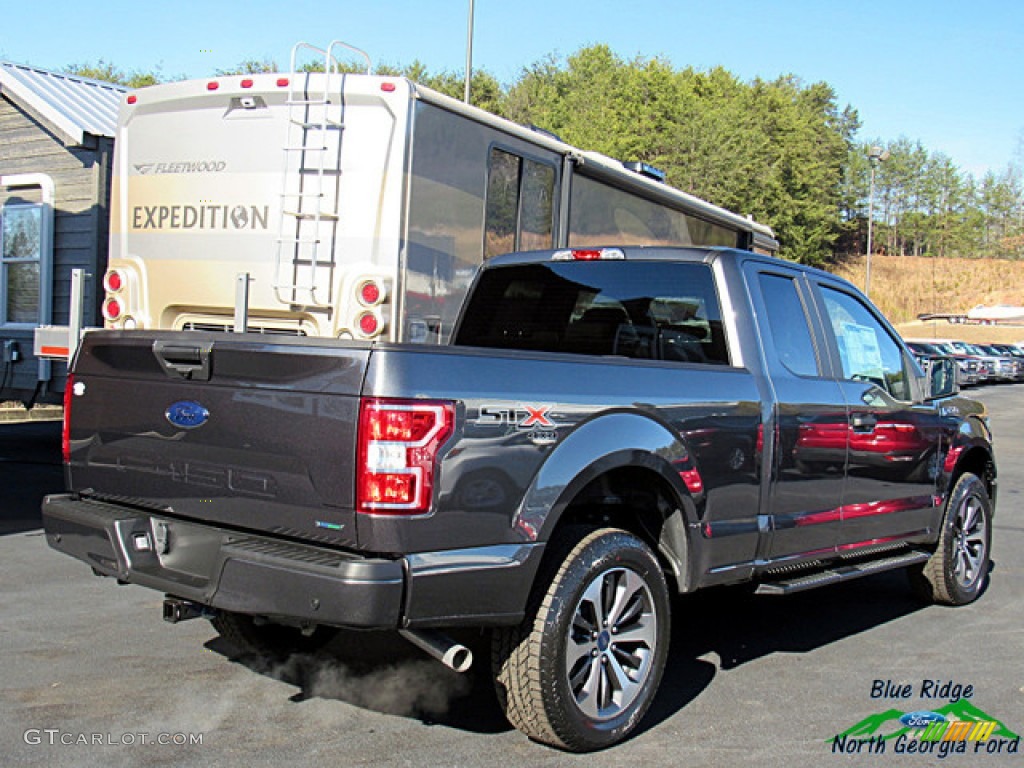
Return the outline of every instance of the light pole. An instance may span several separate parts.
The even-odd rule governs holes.
[[[472,71],[472,55],[474,24],[474,0],[469,0],[467,41],[466,50],[466,61],[464,91],[464,102],[468,104],[470,100],[471,77]]]
[[[866,265],[865,295],[869,297],[870,291],[871,269],[871,259],[873,247],[872,239],[873,231],[873,203],[876,166],[890,156],[888,151],[879,146],[871,146],[868,151],[870,170],[869,203],[868,219]]]

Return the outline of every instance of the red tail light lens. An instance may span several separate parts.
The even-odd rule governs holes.
[[[120,301],[116,298],[109,298],[104,302],[102,312],[105,319],[112,322],[117,320],[123,313],[123,307]]]
[[[381,323],[378,317],[372,312],[365,312],[359,316],[358,321],[359,330],[363,335],[368,337],[376,335],[379,331],[381,327]]]
[[[119,292],[124,287],[125,283],[124,275],[118,269],[111,269],[106,272],[104,279],[104,287],[107,292],[114,293]]]
[[[64,407],[62,429],[62,457],[65,465],[70,464],[70,425],[71,407],[74,384],[74,375],[69,373],[66,381],[63,402]]]
[[[379,284],[371,280],[363,283],[360,287],[358,293],[360,302],[367,306],[373,306],[380,302],[383,297],[383,292]]]
[[[431,401],[364,398],[361,403],[358,436],[357,511],[367,514],[402,515],[427,513],[431,505],[435,465],[439,450],[454,432],[455,414],[454,404],[447,401]]]

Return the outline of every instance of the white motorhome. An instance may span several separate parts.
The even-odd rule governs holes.
[[[446,342],[474,271],[483,260],[506,251],[601,244],[722,245],[774,253],[778,246],[769,228],[651,179],[647,165],[632,170],[610,158],[569,146],[551,135],[510,122],[399,77],[342,73],[335,55],[349,46],[334,42],[325,50],[296,45],[290,73],[215,77],[143,88],[125,96],[119,117],[111,211],[110,263],[104,278],[103,312],[107,328],[222,329],[328,337]],[[325,73],[296,70],[296,54],[311,49],[324,57]]]

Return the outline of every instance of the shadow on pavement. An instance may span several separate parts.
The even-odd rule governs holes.
[[[471,732],[488,734],[501,733],[512,729],[498,705],[490,675],[490,638],[476,631],[452,633],[453,638],[471,648],[476,662],[466,674],[455,673],[429,657],[392,631],[341,631],[321,652],[294,654],[280,658],[241,653],[220,636],[206,643],[205,647],[257,673],[296,687],[298,691],[288,699],[295,704],[314,699],[332,699],[377,712],[418,719],[427,725],[441,725]]]
[[[716,675],[775,652],[805,653],[909,615],[923,607],[911,594],[902,571],[868,577],[851,583],[786,597],[755,596],[745,587],[713,589],[674,600],[672,647],[658,694],[637,734],[653,728],[679,712],[712,684]],[[206,647],[255,672],[295,686],[300,690],[289,699],[297,704],[313,698],[340,700],[363,708],[478,733],[499,733],[511,729],[498,704],[490,675],[489,638],[482,633],[467,632],[454,638],[472,648],[475,659],[472,671],[460,676],[430,659],[393,632],[344,632],[319,654],[295,654],[283,660],[241,655],[221,637],[210,641]]]
[[[40,504],[44,495],[64,491],[64,483],[61,459],[61,422],[27,422],[25,423],[0,425],[0,535],[17,533],[41,528]]]

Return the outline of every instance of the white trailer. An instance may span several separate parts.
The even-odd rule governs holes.
[[[778,248],[770,228],[653,180],[646,165],[632,170],[610,158],[569,146],[551,135],[510,122],[399,77],[342,73],[337,56],[350,46],[335,42],[323,50],[297,44],[289,73],[215,77],[143,88],[126,96],[119,116],[111,212],[110,264],[103,279],[105,324],[107,328],[220,329],[344,338],[445,342],[474,271],[488,257],[511,250],[602,244],[725,245],[772,253]],[[308,51],[323,57],[326,72],[301,72],[296,58]]]

